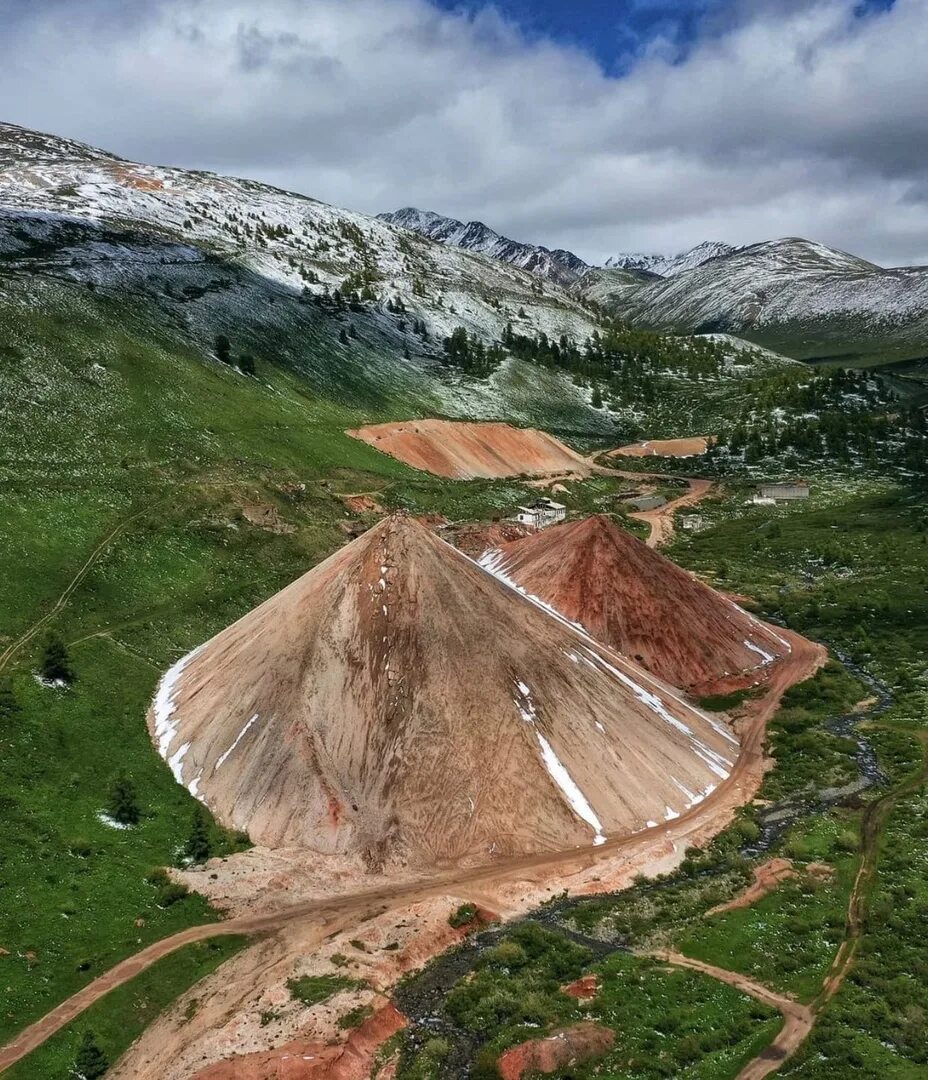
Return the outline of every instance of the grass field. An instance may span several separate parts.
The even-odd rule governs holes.
[[[160,1013],[171,1005],[180,994],[206,976],[243,946],[244,938],[220,937],[186,947],[167,957],[87,1010],[79,1019],[55,1035],[28,1057],[5,1073],[6,1080],[68,1080],[74,1076],[72,1067],[79,1044],[86,1030],[93,1033],[111,1065]],[[194,998],[188,1005],[187,1018],[194,1016],[197,1004]]]

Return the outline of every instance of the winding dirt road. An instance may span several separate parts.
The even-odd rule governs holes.
[[[647,862],[656,842],[673,842],[681,851],[712,822],[716,832],[723,828],[735,809],[754,797],[766,767],[763,749],[766,724],[778,706],[780,697],[789,687],[811,675],[827,658],[824,648],[788,631],[782,631],[793,651],[776,670],[765,695],[756,702],[756,709],[742,731],[741,751],[729,778],[703,801],[673,821],[632,835],[609,840],[600,846],[533,855],[461,870],[455,869],[420,880],[386,885],[351,894],[313,900],[276,911],[190,928],[151,945],[106,972],[23,1031],[0,1051],[0,1074],[17,1062],[115,988],[122,985],[167,955],[191,943],[219,936],[271,933],[298,921],[311,919],[348,925],[362,922],[374,914],[404,907],[419,900],[451,894],[467,900],[472,889],[492,888],[523,877],[527,871],[575,873],[619,855]]]
[[[636,512],[628,516],[647,523],[651,530],[646,542],[652,548],[664,545],[672,539],[675,531],[673,516],[676,511],[685,507],[694,506],[711,493],[714,485],[712,481],[704,479],[688,479],[689,491],[655,510]]]
[[[740,1071],[736,1080],[761,1080],[779,1067],[807,1037],[814,1025],[815,1015],[812,1006],[802,1004],[787,996],[776,992],[744,975],[714,966],[670,950],[660,950],[646,954],[673,965],[698,971],[727,984],[778,1010],[784,1018],[785,1023],[775,1038],[758,1057],[754,1059]]]

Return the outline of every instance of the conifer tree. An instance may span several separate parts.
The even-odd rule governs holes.
[[[141,817],[141,808],[139,804],[135,785],[125,772],[121,772],[113,782],[110,792],[107,810],[110,816],[120,824],[131,825],[137,824]]]
[[[205,862],[211,855],[211,846],[208,823],[205,812],[202,806],[198,804],[194,809],[191,828],[191,832],[185,847],[185,854],[192,862],[197,864]]]
[[[109,1063],[104,1053],[100,1048],[92,1031],[86,1030],[84,1034],[77,1053],[72,1071],[73,1075],[81,1080],[96,1080],[104,1075],[109,1067]]]
[[[52,682],[60,681],[69,684],[74,681],[74,673],[70,663],[70,659],[64,642],[59,635],[53,632],[49,635],[44,649],[40,667],[40,673],[45,680]]]
[[[231,364],[231,343],[229,338],[224,334],[218,334],[215,339],[215,350],[217,358],[223,363],[227,364]]]

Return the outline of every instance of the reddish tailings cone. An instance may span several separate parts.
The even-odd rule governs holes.
[[[238,1056],[212,1065],[194,1074],[191,1080],[369,1080],[377,1049],[393,1035],[406,1026],[406,1019],[391,1002],[383,1005],[348,1036],[343,1044],[335,1046],[299,1039],[292,1041],[277,1049]]]
[[[535,429],[520,429],[504,423],[478,423],[423,419],[405,422],[370,425],[346,433],[415,468],[452,479],[501,478],[522,475],[541,476],[558,473],[588,476],[592,468],[586,459],[549,434]]]
[[[598,515],[578,522],[555,526],[485,553],[479,561],[489,570],[555,609],[570,622],[581,624],[592,637],[637,662],[663,681],[699,696],[762,684],[790,652],[788,639],[653,550],[604,515]]]
[[[327,742],[333,728],[353,746],[386,727],[395,738],[411,717],[408,712],[368,713],[367,729],[345,722],[345,702],[386,666],[378,645],[414,640],[419,622],[428,644],[447,638],[447,648],[422,658],[444,675],[443,707],[465,709],[463,735],[430,724],[398,752],[407,755],[408,772],[430,775],[431,763],[412,751],[440,735],[450,735],[457,772],[440,776],[434,786],[459,814],[461,775],[479,777],[482,766],[458,751],[476,727],[494,751],[492,767],[517,778],[529,760],[527,786],[544,788],[543,799],[557,810],[545,852],[533,821],[528,824],[526,853],[480,852],[479,866],[459,858],[414,880],[409,870],[329,896],[257,889],[238,917],[175,935],[105,974],[0,1049],[0,1069],[12,1064],[113,988],[185,943],[221,934],[278,932],[241,953],[195,994],[200,1004],[194,1019],[162,1017],[143,1039],[150,1054],[142,1056],[137,1043],[120,1064],[126,1080],[186,1080],[195,1070],[174,1067],[180,1038],[196,1067],[230,1053],[211,1042],[212,1032],[256,1012],[254,1003],[266,988],[280,987],[337,927],[345,947],[372,918],[407,921],[410,906],[437,897],[475,897],[475,888],[509,917],[567,886],[572,893],[609,891],[629,886],[637,872],[664,873],[679,862],[686,847],[702,845],[728,824],[735,809],[755,796],[767,763],[763,753],[764,727],[786,689],[812,674],[826,658],[824,649],[783,630],[792,652],[771,671],[765,694],[747,705],[732,773],[702,800],[637,833],[609,826],[610,839],[592,846],[593,828],[547,765],[539,770],[543,736],[594,814],[610,803],[588,772],[635,776],[640,760],[665,769],[668,760],[706,768],[695,744],[654,709],[658,702],[674,720],[698,718],[674,692],[589,637],[492,580],[414,522],[386,521],[173,668],[160,687],[151,720],[176,775],[209,800],[212,778],[223,780],[241,752],[240,776],[253,768],[273,800],[279,761],[311,763],[294,785],[298,794],[314,790],[314,768],[319,770],[317,807],[324,837],[358,820],[349,793],[326,781],[331,758],[344,748]],[[617,720],[628,736],[650,733],[635,753],[604,770],[596,723],[612,728]],[[468,703],[488,671],[502,682],[490,697],[494,726],[486,733],[479,714],[453,696],[459,689]],[[511,801],[518,784],[500,788],[499,800],[474,800],[507,829],[524,809]],[[342,635],[327,643],[351,675],[347,695],[340,667],[317,666],[316,621]],[[319,703],[318,690],[335,693],[341,705],[331,729],[315,731],[310,720]],[[394,614],[362,646],[345,630],[385,606]],[[442,947],[442,938],[416,933],[416,966]],[[253,718],[251,694],[266,693],[271,724]],[[515,681],[523,663],[540,684],[525,694]],[[388,758],[376,748],[366,772],[379,777]],[[513,736],[508,717],[500,717],[501,702],[513,701],[518,720]],[[444,818],[431,815],[429,836],[443,836]],[[503,651],[504,677],[486,661]],[[381,563],[384,539],[397,558]],[[516,750],[493,740],[506,730]],[[276,942],[277,950],[265,964],[260,957]],[[447,930],[447,905],[436,922]],[[555,706],[565,692],[569,700],[563,712]],[[364,571],[352,579],[349,567]],[[286,749],[272,749],[280,737]]]
[[[696,710],[664,683],[486,572],[414,519],[394,514],[174,666],[162,680],[149,718],[154,741],[178,778],[229,827],[246,830],[255,842],[270,848],[294,847],[332,854],[360,855],[370,868],[428,868],[479,863],[494,857],[604,844],[607,836],[626,836],[674,819],[708,797],[732,773],[739,743],[725,722]]]

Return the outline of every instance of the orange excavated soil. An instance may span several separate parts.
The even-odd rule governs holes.
[[[558,1072],[569,1066],[578,1064],[603,1055],[612,1047],[615,1041],[615,1033],[609,1029],[592,1022],[583,1022],[546,1037],[529,1041],[511,1048],[501,1055],[497,1067],[501,1080],[520,1080],[524,1077]]]
[[[488,524],[469,524],[451,527],[444,532],[443,536],[471,558],[477,559],[486,551],[523,538],[533,533],[533,528],[513,521],[501,521]]]
[[[637,539],[602,514],[581,521],[559,525],[504,545],[483,555],[481,562],[554,608],[569,621],[581,624],[593,637],[634,660],[668,683],[700,695],[762,682],[790,650],[786,638]]]
[[[428,868],[453,862],[603,843],[606,836],[631,833],[672,818],[706,797],[733,770],[739,743],[724,723],[696,711],[643,670],[524,598],[412,518],[394,514],[175,665],[163,679],[149,717],[155,743],[176,774],[226,825],[245,830],[258,845],[359,856],[371,870],[391,866]]]
[[[535,429],[521,429],[502,423],[477,423],[426,419],[366,426],[346,433],[415,468],[452,479],[501,478],[524,474],[535,476],[567,472],[583,476],[589,475],[590,465],[584,458],[549,434]]]
[[[651,456],[672,457],[688,457],[702,455],[711,443],[715,441],[715,436],[661,440],[649,440],[624,446],[609,452],[608,456],[645,457]]]
[[[190,1080],[366,1080],[370,1077],[376,1051],[387,1039],[406,1026],[406,1018],[391,1003],[381,1007],[339,1045],[331,1046],[303,1039],[294,1040],[277,1049],[232,1057],[197,1072]]]
[[[564,993],[578,1000],[590,1000],[596,997],[599,989],[599,977],[595,974],[588,974],[561,988]]]
[[[769,860],[754,869],[752,883],[741,893],[732,899],[709,910],[704,914],[708,917],[751,906],[769,893],[774,891],[785,881],[799,877],[799,872],[795,869],[791,860],[777,857]],[[820,881],[829,880],[833,875],[833,869],[825,864],[813,863],[805,867],[805,872]]]

